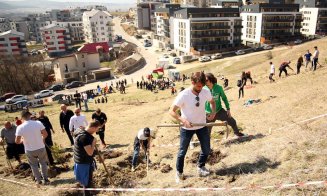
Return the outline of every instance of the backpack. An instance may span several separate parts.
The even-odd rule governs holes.
[[[240,87],[241,87],[242,83],[242,80],[238,80],[237,82],[237,86]]]

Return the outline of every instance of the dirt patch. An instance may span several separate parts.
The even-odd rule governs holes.
[[[110,152],[106,152],[102,154],[102,157],[105,159],[111,159],[119,157],[124,153],[117,151],[108,151]]]
[[[208,160],[207,158],[207,162],[209,165],[213,165],[219,163],[222,159],[226,157],[226,155],[222,153],[218,150],[216,150],[212,151],[209,155]],[[200,152],[193,152],[193,155],[192,153],[191,158],[187,158],[187,162],[190,163],[194,163],[195,165],[198,161],[198,157],[199,159]]]
[[[168,173],[173,169],[169,164],[165,165],[167,164],[163,164],[161,170],[159,170],[163,173]]]
[[[68,165],[66,164],[61,165],[63,166],[52,166],[48,168],[48,175],[50,178],[54,178],[60,174],[64,172],[66,172],[70,171],[70,169]]]

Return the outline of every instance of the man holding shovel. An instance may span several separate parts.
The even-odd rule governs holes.
[[[213,120],[215,116],[215,112],[216,106],[215,101],[212,96],[209,90],[203,88],[206,82],[206,75],[202,72],[198,72],[193,74],[191,78],[192,86],[186,89],[179,93],[172,106],[170,110],[170,115],[176,119],[184,125],[180,130],[180,146],[177,159],[176,168],[177,166],[176,181],[178,183],[184,179],[183,171],[184,165],[184,161],[187,150],[193,135],[196,134],[200,142],[201,148],[201,152],[199,157],[197,170],[200,177],[204,177],[210,174],[209,170],[205,168],[205,164],[207,160],[208,156],[210,152],[210,138],[208,130],[206,126],[194,126],[191,124],[205,124],[206,120],[205,103],[208,101],[210,104],[212,113],[208,115],[208,120]],[[181,112],[181,116],[179,115],[178,108]]]
[[[84,188],[91,188],[92,184],[92,179],[93,172],[95,168],[95,162],[94,157],[96,149],[96,139],[93,135],[98,131],[102,124],[98,121],[92,121],[86,129],[77,129],[75,134],[74,147],[74,173],[76,180],[82,184]],[[92,195],[90,191],[85,191],[85,195]]]
[[[137,136],[135,137],[134,144],[134,150],[132,162],[132,172],[134,172],[136,167],[139,154],[140,150],[140,147],[144,150],[146,157],[147,162],[149,162],[149,151],[151,140],[151,138],[155,139],[154,133],[155,132],[147,127],[146,127],[143,129],[139,130]]]

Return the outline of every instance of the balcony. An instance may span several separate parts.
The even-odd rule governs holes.
[[[214,30],[225,29],[229,29],[232,27],[228,26],[208,26],[210,27],[206,26],[205,27],[199,26],[193,26],[192,25],[191,30],[195,30],[204,31],[211,30],[216,29]]]
[[[243,28],[243,26],[241,25],[234,25],[234,28]]]
[[[217,45],[221,45],[230,44],[230,41],[214,41],[212,42],[191,42],[191,47],[198,47],[202,46]]]
[[[105,25],[108,26],[112,26],[112,28],[115,24],[113,22],[109,22]]]
[[[201,35],[197,34],[193,34],[191,35],[191,39],[198,38],[203,38],[208,37],[206,38],[215,37],[223,37],[230,36],[230,33],[221,33],[217,34],[219,33],[216,33],[212,34],[199,34]]]
[[[285,22],[293,22],[294,21],[294,17],[293,19],[287,19],[275,18],[273,19],[263,19],[263,23],[268,22],[274,23]]]
[[[268,29],[266,30],[271,29],[290,29],[294,27],[292,26],[263,26],[263,29]]]

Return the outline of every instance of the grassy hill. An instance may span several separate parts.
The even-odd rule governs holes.
[[[98,105],[91,103],[89,107],[93,110],[100,106],[107,115],[109,120],[107,128],[106,139],[115,150],[124,154],[115,159],[106,159],[106,163],[114,173],[115,187],[161,187],[165,188],[176,187],[213,187],[261,185],[272,185],[282,183],[292,183],[304,181],[326,180],[327,148],[327,132],[326,117],[300,123],[298,122],[327,113],[327,82],[327,66],[325,60],[327,53],[327,38],[288,48],[279,48],[272,51],[272,59],[267,59],[266,51],[249,55],[233,57],[197,66],[189,65],[182,73],[189,73],[201,70],[212,72],[216,75],[221,74],[230,79],[230,88],[226,91],[231,107],[231,111],[244,133],[254,135],[250,140],[236,141],[224,141],[219,133],[225,128],[214,128],[213,138],[219,138],[219,142],[211,142],[216,156],[211,158],[212,164],[207,167],[213,172],[208,178],[197,178],[195,161],[200,147],[188,151],[184,171],[188,178],[182,184],[176,184],[174,179],[176,158],[178,147],[168,147],[164,148],[152,147],[151,152],[151,160],[156,166],[151,167],[149,175],[145,177],[146,172],[144,164],[140,164],[135,174],[130,173],[130,167],[128,157],[133,151],[133,141],[138,130],[147,126],[154,128],[159,124],[174,122],[167,113],[175,97],[170,95],[170,91],[161,91],[156,94],[138,89],[134,86],[128,86],[126,96],[116,93],[109,96],[109,103]],[[317,46],[320,50],[320,63],[325,65],[314,72],[302,68],[302,74],[296,75],[290,70],[291,75],[287,77],[277,78],[275,83],[270,83],[268,78],[269,72],[269,60],[274,63],[277,71],[280,63],[289,59],[293,62],[291,66],[295,69],[295,60],[309,48],[313,53],[313,46]],[[278,190],[228,191],[223,195],[322,195],[326,193],[326,188],[306,187]],[[175,128],[162,128],[157,131],[157,138],[152,142],[157,145],[179,143],[179,131]],[[241,71],[251,71],[253,78],[257,83],[251,88],[245,90],[245,98],[238,100],[238,90],[236,83]],[[5,195],[22,194],[45,195],[44,191],[38,190],[34,191],[12,184],[0,183],[0,188]],[[56,131],[52,139],[64,147],[68,147],[68,140],[65,134],[61,133],[57,114],[50,117]],[[71,187],[70,183],[74,181],[72,172],[66,172],[51,181],[59,187]],[[242,104],[249,99],[261,99],[262,102],[246,107]],[[168,164],[174,169],[167,173],[162,173],[159,169]],[[50,112],[59,111],[59,106],[54,104],[45,109]],[[98,164],[99,170],[96,171],[96,179],[101,179],[102,166]],[[2,115],[2,120],[13,117],[18,114]],[[190,85],[188,80],[185,85],[177,82],[177,88]],[[46,194],[58,195],[57,191],[48,190]],[[19,181],[31,183],[30,179],[23,179]],[[179,195],[184,193],[167,193],[167,195]],[[90,119],[92,112],[87,112],[86,116]],[[217,195],[217,193],[210,192],[206,195]],[[195,195],[201,195],[205,193],[189,193]],[[2,168],[6,165],[2,158]],[[145,193],[146,196],[154,193]]]

